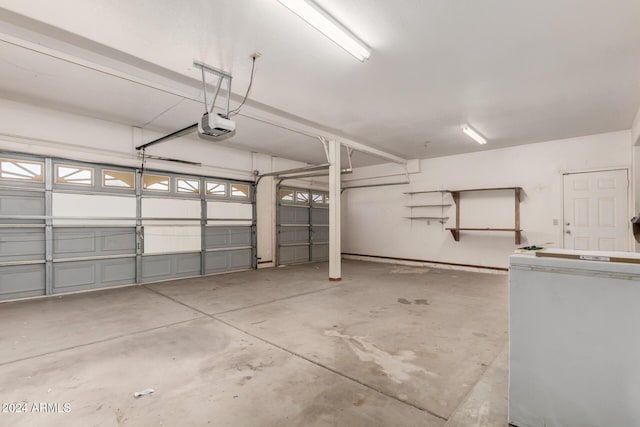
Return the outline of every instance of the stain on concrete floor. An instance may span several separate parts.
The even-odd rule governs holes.
[[[389,271],[391,272],[389,273],[396,274],[424,274],[429,272],[430,270],[427,268],[415,267],[411,267],[397,266]]]
[[[396,302],[407,305],[413,304],[420,305],[430,305],[430,302],[426,299],[415,299],[414,298],[413,303],[409,300],[405,298],[398,298]]]
[[[375,364],[393,381],[397,383],[401,383],[412,378],[417,374],[422,374],[434,377],[438,375],[416,365],[412,364],[410,361],[416,359],[415,352],[408,350],[398,350],[391,354],[379,348],[365,337],[352,336],[341,333],[335,330],[327,330],[323,333],[328,336],[341,338],[358,357],[362,362],[371,362]]]

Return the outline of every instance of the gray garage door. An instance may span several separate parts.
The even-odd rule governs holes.
[[[328,196],[327,192],[306,189],[281,187],[278,191],[278,219],[277,223],[278,243],[278,265],[284,265],[317,261],[323,261],[328,259]]]
[[[207,177],[179,175],[158,171],[142,171],[120,167],[8,153],[0,153],[0,300],[61,293],[126,284],[147,282],[254,268],[256,260],[255,243],[254,187],[252,183],[233,181]]]
[[[45,189],[44,178],[45,172],[44,159],[23,157],[12,158],[0,157],[0,299],[36,296],[45,294]]]

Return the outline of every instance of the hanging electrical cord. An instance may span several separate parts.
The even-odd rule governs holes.
[[[254,77],[255,65],[257,55],[253,54],[255,55],[252,55],[252,64],[250,81],[247,90],[243,99],[239,106],[233,110],[229,112],[229,117],[230,117],[239,113],[240,109],[242,108],[246,101],[251,90]]]
[[[141,151],[141,164],[140,171],[141,169],[141,174],[144,174],[144,168],[146,160],[145,157],[145,150],[144,147]]]

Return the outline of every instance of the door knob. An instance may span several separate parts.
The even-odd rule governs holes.
[[[571,230],[566,230],[566,232],[565,233],[570,235],[571,234]]]
[[[566,222],[566,226],[570,226],[570,222]]]

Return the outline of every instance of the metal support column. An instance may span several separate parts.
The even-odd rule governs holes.
[[[252,256],[252,268],[257,270],[259,260],[258,256],[257,247],[257,184],[252,184],[250,188],[251,195],[252,199],[252,219],[251,234]]]
[[[45,161],[45,295],[51,295],[53,292],[54,279],[53,278],[53,235],[52,212],[52,197],[53,173],[52,158],[46,158]]]
[[[278,179],[275,185],[276,210],[275,211],[275,246],[274,244],[275,251],[273,257],[275,267],[278,267],[280,264],[280,234],[281,230],[280,223],[280,206],[281,202],[280,195],[280,186],[283,179]]]
[[[336,281],[341,280],[341,206],[340,202],[341,194],[341,161],[340,157],[341,151],[341,145],[339,141],[331,140],[329,143],[329,154],[330,158],[329,175],[329,272],[329,280]]]
[[[201,228],[201,242],[200,265],[200,275],[206,275],[206,229],[208,213],[207,209],[206,192],[206,181],[203,177],[200,180],[200,185],[201,193],[200,191],[201,214],[200,222]]]
[[[142,266],[143,240],[142,211],[142,171],[137,168],[135,176],[136,202],[136,249],[135,272],[135,279],[136,283],[142,283]]]

